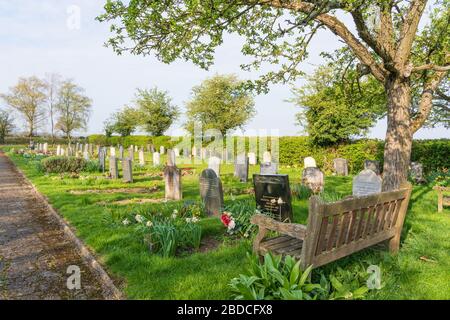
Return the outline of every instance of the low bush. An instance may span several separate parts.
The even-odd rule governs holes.
[[[47,173],[59,173],[74,172],[78,173],[86,168],[88,162],[84,158],[68,157],[63,157],[58,156],[52,157],[44,158],[41,162],[44,169]]]

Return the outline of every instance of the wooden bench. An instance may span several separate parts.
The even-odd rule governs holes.
[[[432,188],[438,192],[438,212],[442,212],[444,206],[450,206],[450,197],[445,195],[444,193],[450,193],[450,187],[448,187],[436,186]]]
[[[290,255],[301,260],[301,264],[304,269],[310,265],[316,268],[381,242],[388,240],[390,252],[396,253],[399,249],[400,236],[410,197],[412,186],[408,182],[398,190],[358,198],[352,197],[338,202],[326,204],[321,201],[319,197],[314,196],[309,199],[309,213],[307,226],[291,223],[284,223],[273,219],[265,215],[259,214],[252,217],[251,222],[259,226],[259,231],[254,241],[253,250],[260,255],[270,252],[277,255]],[[267,239],[268,230],[278,232],[279,236]]]

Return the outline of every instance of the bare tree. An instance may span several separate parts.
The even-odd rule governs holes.
[[[55,109],[58,97],[59,88],[61,84],[61,75],[54,73],[46,74],[45,79],[46,88],[47,104],[50,122],[51,128],[51,132],[52,144],[56,143],[55,142],[55,122],[54,124]]]

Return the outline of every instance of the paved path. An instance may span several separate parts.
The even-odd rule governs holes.
[[[98,278],[83,261],[74,245],[64,233],[62,228],[47,210],[44,203],[36,197],[30,185],[22,176],[8,158],[0,151],[0,299],[103,299],[103,293]],[[79,266],[81,273],[81,289],[68,290],[67,285],[67,279],[70,275],[66,271],[69,265]]]

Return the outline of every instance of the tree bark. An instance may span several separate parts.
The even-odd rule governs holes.
[[[407,181],[411,152],[413,134],[410,126],[411,122],[410,114],[411,98],[411,89],[409,80],[398,76],[390,76],[387,80],[385,84],[388,100],[387,130],[386,134],[384,156],[383,179],[382,191],[391,191],[399,188],[401,184]]]

